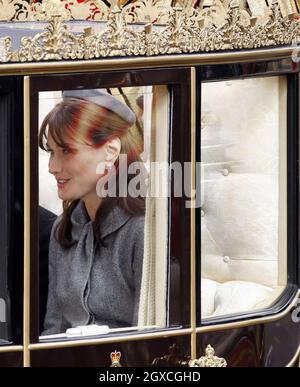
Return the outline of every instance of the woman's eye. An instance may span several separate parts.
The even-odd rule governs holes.
[[[70,154],[71,152],[71,150],[67,148],[64,148],[62,151],[63,154],[66,155]]]

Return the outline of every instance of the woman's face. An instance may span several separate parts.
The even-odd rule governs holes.
[[[95,148],[90,145],[77,142],[73,140],[68,142],[66,138],[66,146],[62,147],[56,144],[49,132],[47,144],[48,150],[50,154],[49,163],[49,171],[55,178],[57,182],[58,194],[59,198],[63,200],[73,200],[80,199],[85,200],[97,199],[96,186],[101,175],[96,173],[96,169],[100,162],[105,162],[106,153],[105,144],[99,148]]]

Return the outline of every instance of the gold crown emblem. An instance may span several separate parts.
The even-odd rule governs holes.
[[[110,354],[111,362],[112,362],[111,367],[119,367],[121,366],[120,362],[121,356],[121,352],[116,350]]]

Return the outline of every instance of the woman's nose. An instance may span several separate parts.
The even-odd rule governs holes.
[[[57,174],[57,173],[61,172],[62,168],[62,164],[58,157],[52,156],[49,160],[49,161],[48,167],[49,173],[53,174]]]

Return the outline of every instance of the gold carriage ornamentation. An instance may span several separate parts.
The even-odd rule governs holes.
[[[189,366],[190,367],[227,367],[227,363],[225,359],[215,356],[215,352],[214,348],[210,345],[208,345],[205,350],[205,356],[200,357],[199,359],[191,360],[190,359]]]
[[[265,7],[253,7],[253,2],[248,1],[249,7],[245,8],[245,2],[236,0],[222,1],[216,0],[202,3],[202,7],[197,8],[176,6],[171,7],[170,2],[149,0],[139,1],[125,5],[124,7],[114,6],[110,9],[100,2],[93,2],[102,10],[97,17],[91,14],[88,7],[90,2],[78,3],[78,13],[69,11],[64,1],[48,0],[32,4],[30,10],[27,2],[14,0],[0,0],[0,20],[13,22],[20,20],[24,21],[37,20],[47,21],[46,28],[33,36],[23,36],[17,50],[13,50],[12,36],[0,36],[0,62],[25,62],[57,60],[91,59],[126,56],[150,56],[187,53],[215,52],[227,50],[254,49],[273,46],[297,44],[300,39],[300,23],[295,2],[293,8],[290,1],[271,0]],[[91,24],[80,33],[70,31],[70,24],[75,17],[80,15],[86,20],[94,20],[101,21],[100,31],[95,32]],[[19,4],[23,4],[28,11],[20,12]],[[85,12],[79,13],[80,6],[85,5]]]

